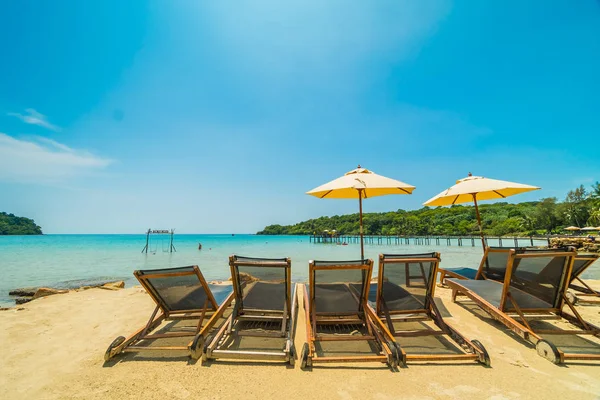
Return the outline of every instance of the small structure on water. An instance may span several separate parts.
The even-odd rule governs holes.
[[[311,236],[311,240],[315,242],[316,243],[338,243],[340,242],[339,235],[336,230],[325,230],[320,234],[315,233]]]
[[[142,248],[142,253],[148,253],[149,247],[152,254],[156,254],[158,247],[158,237],[162,238],[161,239],[161,248],[163,252],[167,252],[171,253],[175,251],[176,253],[176,249],[173,242],[174,240],[174,229],[168,230],[156,230],[148,229],[146,233],[146,243],[143,249]],[[151,235],[159,235],[155,239],[151,240]],[[169,237],[166,244],[165,242],[165,238],[168,234]],[[151,245],[154,244],[154,246]]]

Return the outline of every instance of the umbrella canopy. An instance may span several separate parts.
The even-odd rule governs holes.
[[[425,202],[424,205],[429,206],[445,206],[470,202],[474,203],[483,247],[485,248],[485,241],[477,201],[482,200],[502,199],[517,194],[540,189],[538,187],[517,183],[475,176],[469,173],[468,177],[458,180],[455,185],[449,188]]]
[[[392,194],[411,194],[415,187],[406,183],[379,175],[359,166],[358,168],[348,172],[344,175],[338,178],[309,191],[307,194],[320,198],[351,199],[367,198]]]
[[[599,229],[596,227],[585,227],[580,229],[583,231],[595,231]]]
[[[581,228],[573,226],[568,226],[570,227],[564,228],[564,230],[571,231],[576,231],[581,230]]]
[[[307,192],[307,194],[320,198],[343,199],[359,199],[359,213],[361,248],[361,259],[364,259],[363,227],[362,218],[362,199],[372,197],[394,194],[412,194],[415,187],[406,183],[376,174],[369,170],[362,168],[359,164],[358,168],[348,172],[342,176]]]
[[[514,195],[526,192],[540,189],[539,187],[499,180],[469,175],[468,177],[458,180],[455,185],[428,200],[424,205],[431,206],[445,206],[469,202],[473,202],[474,198],[479,201],[483,200],[502,199]]]

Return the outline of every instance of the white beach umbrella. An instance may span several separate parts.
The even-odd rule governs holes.
[[[480,232],[483,247],[485,251],[485,240],[482,228],[481,219],[478,207],[478,200],[483,200],[502,199],[517,194],[540,189],[539,187],[532,186],[523,184],[475,176],[469,173],[468,177],[458,180],[455,185],[449,188],[425,202],[424,205],[429,206],[447,206],[469,202],[473,202],[475,207],[477,220]]]
[[[415,187],[406,183],[382,176],[364,168],[359,165],[357,168],[336,179],[329,182],[307,192],[307,194],[320,198],[343,199],[359,199],[359,205],[360,238],[361,250],[361,259],[364,259],[363,226],[362,199],[366,198],[394,194],[411,194]]]
[[[570,226],[566,228],[564,228],[564,230],[571,231],[577,231],[581,230],[581,228],[574,226]]]

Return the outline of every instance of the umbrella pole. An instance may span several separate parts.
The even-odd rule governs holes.
[[[362,189],[358,189],[359,195],[359,212],[360,232],[360,238],[361,256],[361,260],[364,260],[364,253],[363,232],[363,222],[362,201]]]
[[[480,232],[481,239],[484,252],[486,247],[485,239],[482,227],[482,224],[480,215],[476,198],[476,194],[473,194],[473,198],[476,214],[477,221]]]

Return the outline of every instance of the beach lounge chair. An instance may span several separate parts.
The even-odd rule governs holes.
[[[499,281],[504,281],[504,273],[510,252],[514,248],[500,247],[487,247],[478,269],[470,268],[451,268],[445,269],[439,268],[440,274],[440,285],[445,287],[445,279],[448,277],[459,279],[491,279]],[[572,303],[600,303],[600,293],[592,288],[580,278],[581,274],[597,260],[600,256],[597,254],[578,254],[575,258],[570,276],[569,290],[566,294]],[[538,251],[546,251],[542,249],[522,248],[517,249],[521,251],[531,253]]]
[[[491,279],[503,282],[505,270],[510,252],[510,251],[516,248],[504,247],[487,247],[478,268],[471,268],[467,267],[459,268],[439,268],[440,278],[440,285],[445,286],[445,281],[447,276],[452,278],[461,279]],[[519,248],[520,251],[525,248]]]
[[[295,290],[291,282],[291,260],[287,258],[276,259],[254,258],[232,255],[229,260],[235,299],[235,304],[225,322],[216,333],[207,337],[203,351],[203,360],[216,359],[237,359],[261,361],[282,361],[294,366],[295,358],[293,335],[297,313]],[[222,308],[229,306],[224,304],[217,313],[223,313]]]
[[[435,361],[439,362],[460,361],[474,361],[490,366],[490,359],[483,345],[477,340],[468,340],[444,320],[434,300],[435,281],[441,256],[436,252],[419,254],[380,254],[376,304],[377,315],[385,322],[401,348],[401,357],[404,363],[414,361]]]
[[[307,342],[303,347],[301,355],[301,368],[311,367],[316,363],[355,362],[385,362],[394,369],[400,361],[399,351],[392,335],[368,303],[368,296],[373,260],[360,260],[358,261],[309,261],[309,285],[303,285],[304,305],[306,316]]]
[[[596,304],[600,303],[600,292],[592,288],[584,281],[581,278],[582,273],[589,267],[597,261],[600,256],[600,254],[579,254],[575,259],[573,266],[569,287],[569,291],[567,294],[573,303],[587,303]]]
[[[504,268],[495,265],[492,270],[478,272],[483,275],[483,279],[470,280],[446,278],[446,283],[452,290],[452,298],[455,302],[458,295],[468,297],[493,318],[501,322],[516,334],[535,345],[539,355],[557,364],[572,360],[600,360],[600,344],[584,339],[583,335],[600,336],[600,328],[585,321],[565,295],[576,252],[572,250],[509,250],[507,262]],[[573,341],[576,335],[581,341],[577,346],[569,344],[559,347],[546,338],[554,335],[557,340],[569,335]],[[547,321],[561,320],[577,327],[577,329],[561,329]],[[500,281],[487,278],[495,273],[504,275],[504,279]],[[562,308],[566,304],[573,314],[565,313]],[[495,252],[488,248],[487,256]]]
[[[187,351],[191,357],[197,359],[201,354],[202,338],[212,327],[219,316],[219,311],[217,302],[197,265],[184,267],[135,271],[134,275],[156,304],[148,323],[127,338],[120,336],[113,341],[105,352],[105,362],[121,352],[158,351]],[[184,337],[193,338],[187,346],[164,346],[156,345],[158,340],[166,341]],[[191,319],[195,325],[182,327],[172,323],[162,327],[164,321],[182,321]],[[223,305],[230,304],[233,299],[233,292],[226,297]]]

